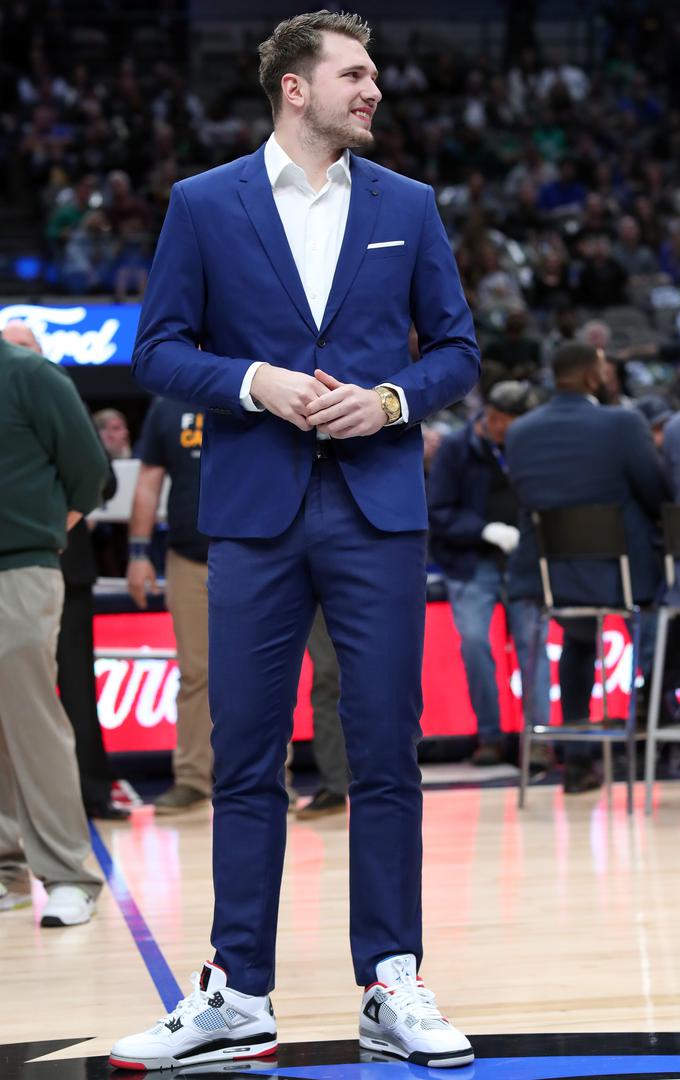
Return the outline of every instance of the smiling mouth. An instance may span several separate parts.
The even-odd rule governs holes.
[[[370,125],[371,121],[372,113],[368,110],[361,109],[352,110],[352,115],[356,116],[359,119],[365,124]]]

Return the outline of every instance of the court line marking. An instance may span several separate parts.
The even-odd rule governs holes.
[[[120,911],[166,1010],[170,1012],[184,995],[161,950],[139,908],[131,894],[122,871],[108,850],[96,826],[90,820],[89,825],[93,850]]]

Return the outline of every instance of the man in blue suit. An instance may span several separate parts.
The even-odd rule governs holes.
[[[341,667],[341,711],[350,767],[350,936],[357,983],[365,987],[360,1016],[360,1043],[425,1065],[465,1065],[474,1058],[468,1040],[442,1017],[417,972],[421,957],[421,789],[417,759],[425,598],[426,511],[420,421],[470,391],[478,377],[479,361],[472,323],[432,190],[348,153],[348,145],[370,150],[372,118],[381,96],[367,48],[370,32],[357,16],[318,12],[286,20],[260,48],[260,80],[272,103],[275,133],[257,153],[175,185],[150,277],[134,357],[136,375],[149,390],[195,402],[205,408],[199,529],[209,536],[210,689],[215,765],[214,815],[215,961],[205,965],[192,994],[156,1028],[118,1041],[110,1058],[116,1066],[149,1067],[268,1055],[276,1050],[276,1026],[270,1001],[287,807],[283,773],[301,662],[317,604],[321,604]],[[410,363],[407,338],[412,321],[418,331],[423,359]]]
[[[556,393],[548,403],[514,423],[508,433],[506,451],[510,477],[520,500],[520,541],[509,563],[509,596],[539,601],[542,597],[535,532],[529,515],[535,509],[594,503],[617,503],[623,508],[634,598],[641,605],[654,600],[661,579],[656,524],[666,492],[663,472],[647,424],[635,410],[600,406],[597,399],[605,383],[605,353],[586,344],[568,343],[557,350],[552,361]],[[589,712],[596,649],[594,620],[565,620],[560,672],[563,714],[567,723],[583,719]],[[553,567],[551,577],[556,604],[622,606],[619,567],[606,562],[564,562]],[[578,744],[566,744],[565,791],[576,793],[600,785],[589,758],[579,755]]]

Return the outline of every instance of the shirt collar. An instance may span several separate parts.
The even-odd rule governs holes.
[[[291,159],[282,148],[272,133],[265,146],[264,153],[265,166],[273,191],[288,182],[309,187],[309,183],[304,170]],[[349,151],[345,150],[339,159],[328,168],[327,175],[329,181],[345,182],[351,185],[351,177]]]

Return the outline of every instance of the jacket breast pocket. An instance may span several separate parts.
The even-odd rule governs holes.
[[[374,248],[367,248],[365,255],[366,263],[373,262],[380,259],[400,257],[404,257],[407,253],[408,249],[406,244],[397,246]]]

